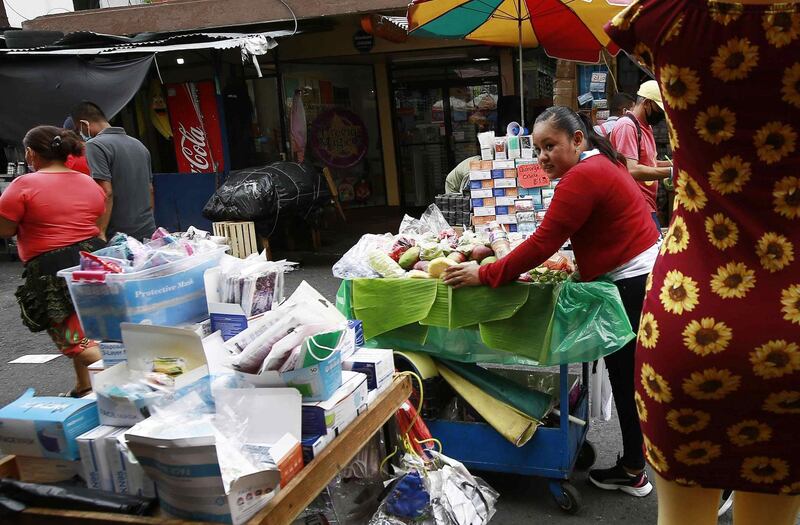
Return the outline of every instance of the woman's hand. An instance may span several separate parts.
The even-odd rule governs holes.
[[[479,277],[479,265],[474,262],[467,262],[446,268],[443,275],[444,283],[454,288],[458,288],[466,286],[477,286],[481,285]]]

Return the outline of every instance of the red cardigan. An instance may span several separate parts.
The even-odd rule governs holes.
[[[498,262],[479,267],[480,282],[495,287],[516,280],[520,274],[538,266],[558,250],[567,239],[571,240],[582,281],[591,281],[629,261],[655,244],[659,237],[648,206],[635,181],[625,167],[615,164],[601,153],[581,161],[567,172],[558,183],[552,202],[542,223],[533,235]]]

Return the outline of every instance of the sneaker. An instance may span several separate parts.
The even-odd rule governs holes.
[[[733,490],[724,490],[721,497],[720,504],[718,511],[718,517],[723,515],[731,508],[733,501]]]
[[[591,470],[588,477],[589,481],[594,485],[599,488],[607,490],[620,490],[628,494],[638,497],[643,497],[648,495],[652,491],[653,487],[649,481],[645,471],[637,475],[630,475],[624,468],[619,461],[614,467],[606,469],[599,469]]]

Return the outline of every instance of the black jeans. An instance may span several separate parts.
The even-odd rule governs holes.
[[[623,442],[623,453],[620,464],[631,470],[639,470],[644,468],[643,437],[634,397],[635,389],[635,360],[636,338],[616,352],[604,358],[608,371],[618,415]],[[634,335],[638,333],[640,317],[643,305],[647,275],[618,280],[614,283],[618,288],[622,302],[633,329]]]

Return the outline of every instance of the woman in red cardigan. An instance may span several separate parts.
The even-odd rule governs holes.
[[[596,134],[587,121],[567,107],[556,106],[548,109],[536,119],[533,135],[540,165],[551,179],[559,180],[552,202],[542,223],[535,233],[507,256],[494,263],[483,266],[467,263],[449,268],[444,275],[444,282],[453,287],[485,285],[496,287],[516,280],[522,273],[538,266],[570,239],[578,264],[581,281],[611,280],[617,287],[634,332],[638,331],[647,278],[658,254],[659,233],[655,227],[648,207],[636,183],[625,168],[625,161],[606,139]],[[589,478],[594,485],[607,490],[620,490],[635,496],[646,496],[653,489],[644,470],[643,440],[634,395],[634,352],[637,341],[633,340],[620,350],[605,357],[621,427],[624,451],[614,467],[591,471]]]

